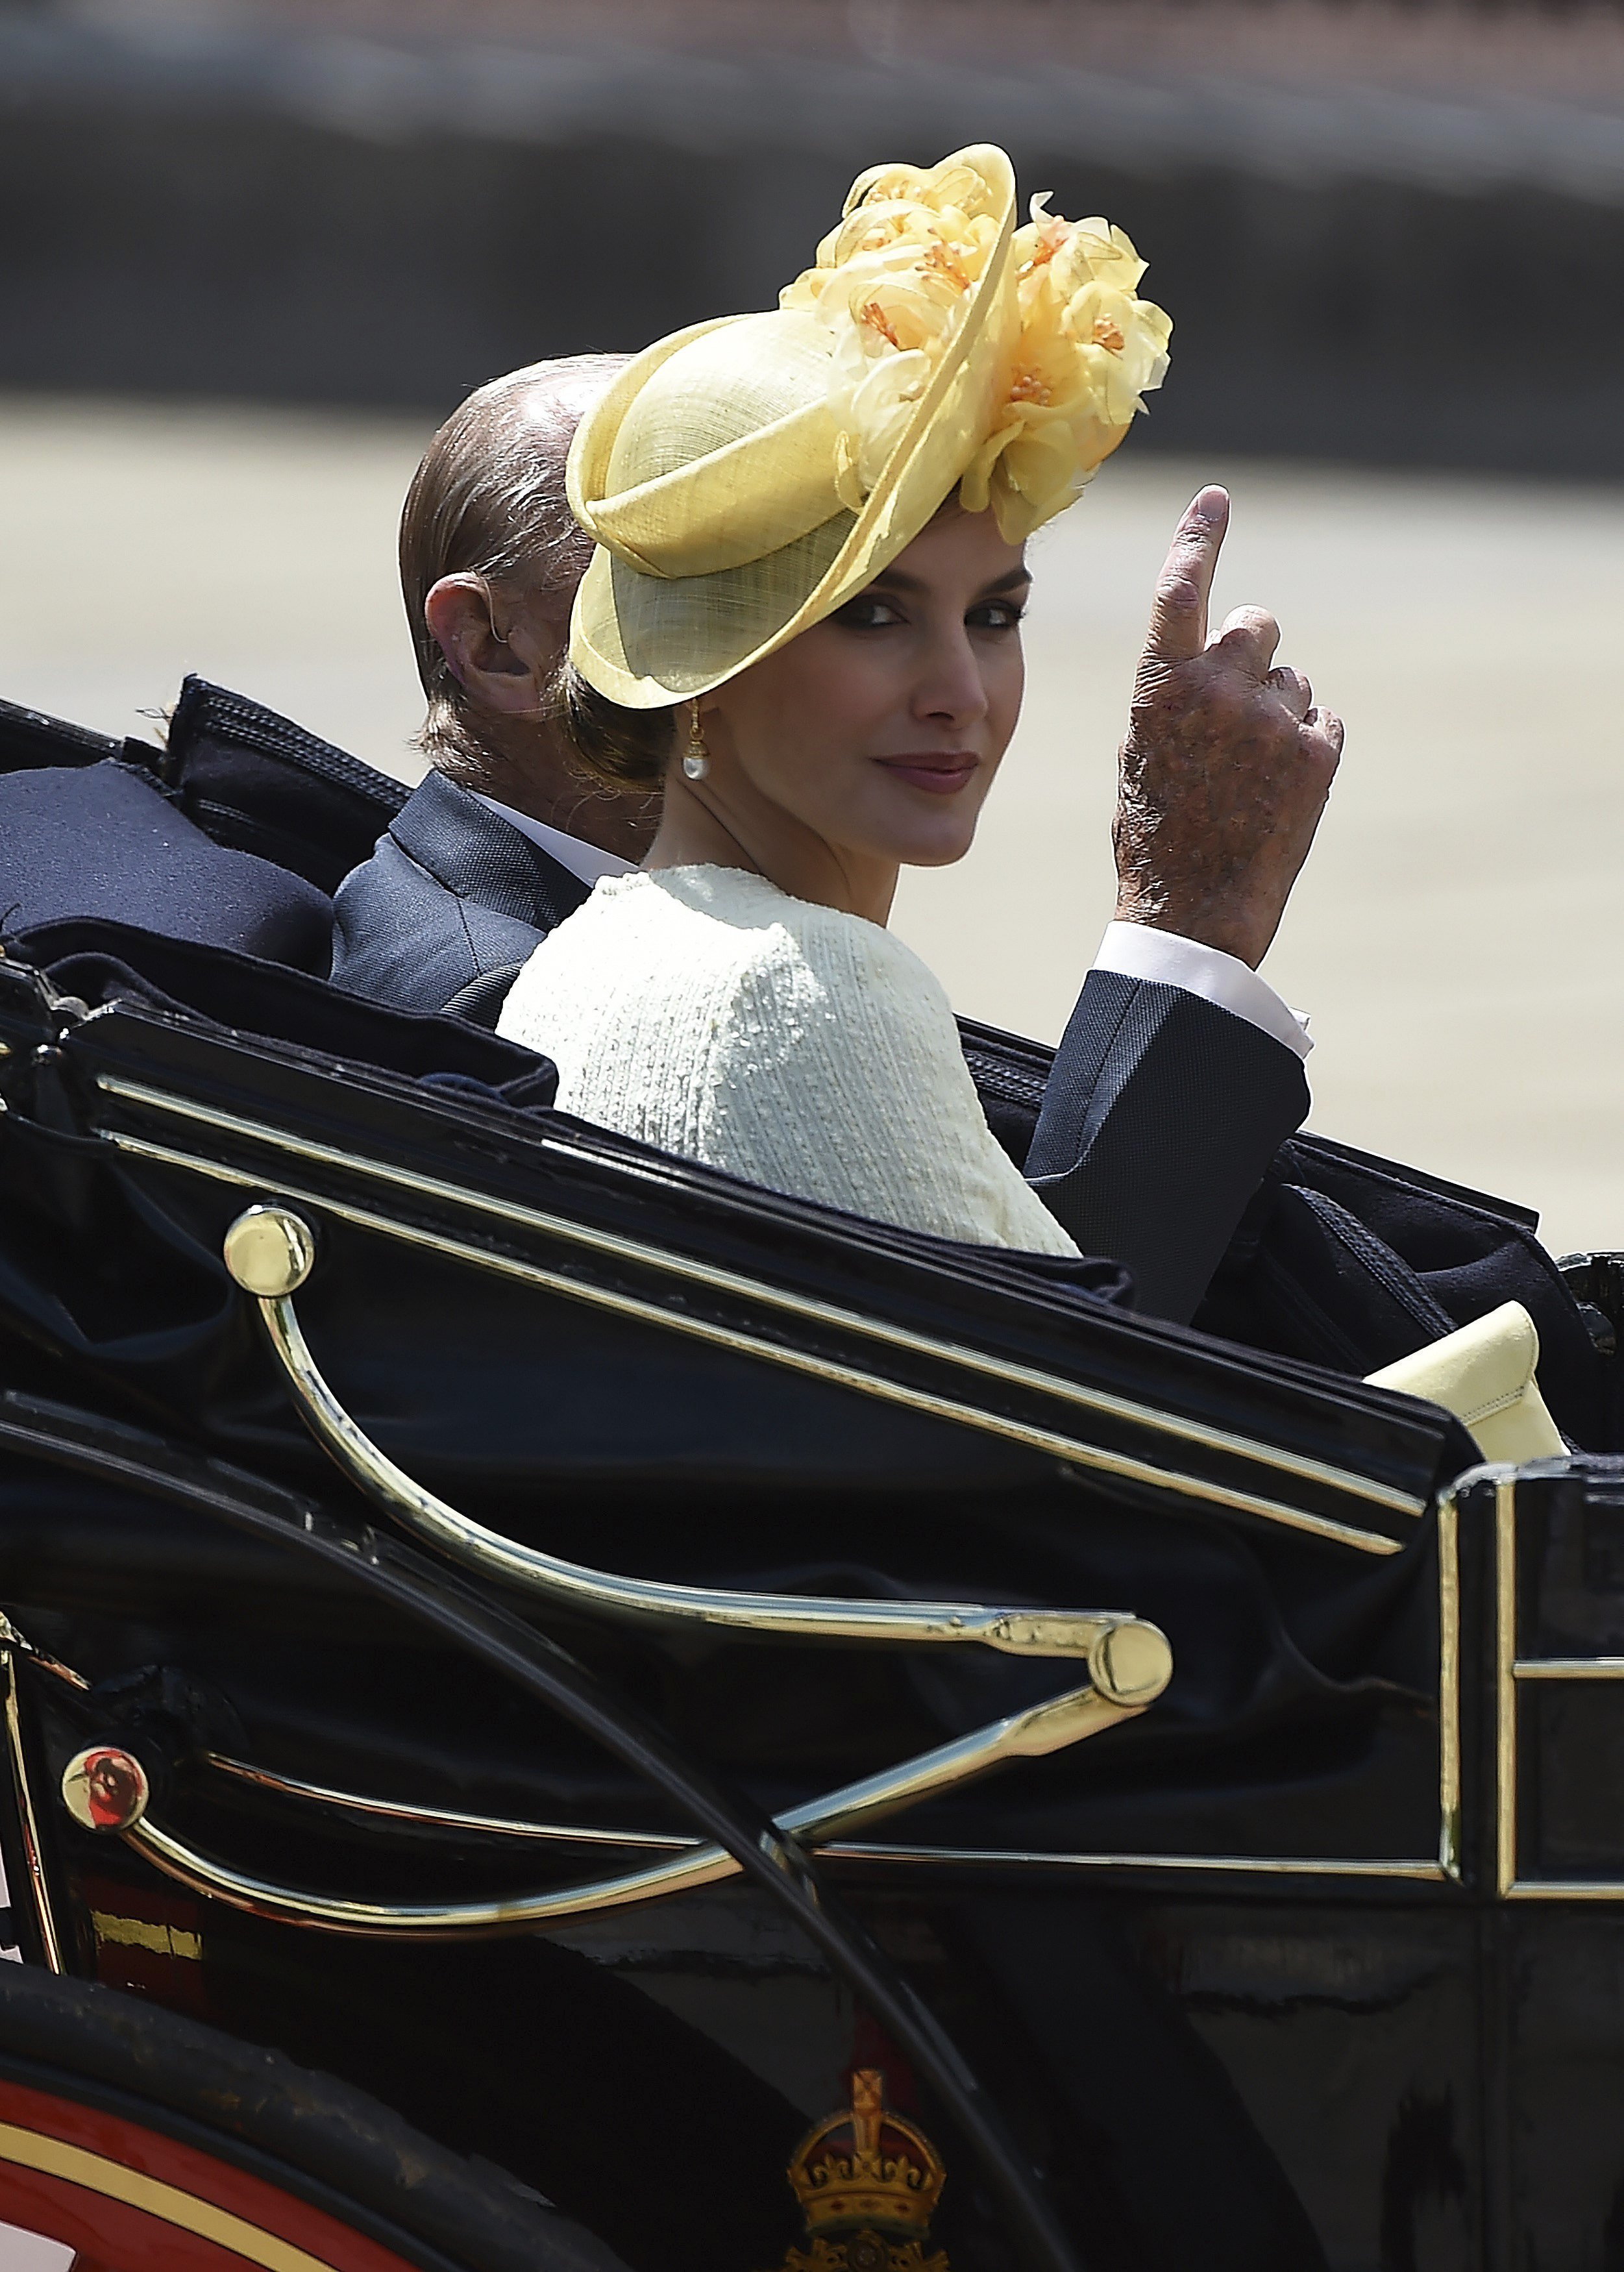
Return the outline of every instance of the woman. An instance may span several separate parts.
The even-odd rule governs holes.
[[[1077,495],[1165,370],[1169,319],[1133,295],[1144,265],[1104,220],[1068,224],[1042,211],[1016,230],[1013,173],[1002,152],[976,146],[929,170],[886,166],[858,178],[839,227],[775,312],[692,327],[637,357],[584,420],[570,455],[570,504],[598,546],[573,612],[569,695],[576,740],[608,777],[635,778],[634,714],[677,706],[682,753],[666,767],[662,824],[640,871],[607,881],[536,950],[509,994],[498,1029],[558,1063],[560,1108],[767,1185],[954,1239],[1059,1253],[1077,1251],[988,1132],[941,987],[886,926],[902,863],[940,865],[962,857],[1020,713],[1026,536]]]

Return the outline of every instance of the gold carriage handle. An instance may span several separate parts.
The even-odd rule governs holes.
[[[83,1827],[116,1835],[161,1872],[199,1893],[263,1917],[352,1935],[404,1938],[517,1932],[587,1914],[685,1892],[738,1874],[740,1865],[712,1842],[682,1842],[683,1850],[633,1872],[536,1893],[477,1902],[408,1904],[362,1901],[276,1884],[197,1850],[153,1822],[147,1811],[150,1790],[139,1761],[116,1741],[89,1745],[71,1760],[62,1776],[62,1801]],[[1160,1678],[1131,1705],[1113,1701],[1090,1684],[1013,1715],[782,1814],[778,1827],[808,1846],[822,1846],[864,1830],[880,1819],[955,1788],[1013,1760],[1046,1756],[1140,1715],[1165,1685],[1172,1667],[1165,1640]],[[360,1810],[369,1803],[266,1777],[269,1785]],[[541,1827],[483,1820],[480,1828],[535,1835]],[[259,1781],[240,1762],[213,1762]],[[601,1842],[610,1834],[585,1831],[581,1842]],[[437,1820],[430,1809],[413,1809],[416,1820]],[[404,1812],[380,1804],[379,1812]]]
[[[326,1381],[305,1340],[291,1299],[315,1265],[316,1237],[304,1219],[286,1207],[256,1204],[233,1221],[222,1243],[226,1267],[237,1285],[252,1296],[303,1420],[343,1471],[372,1501],[450,1558],[493,1579],[577,1611],[646,1622],[688,1624],[801,1640],[834,1640],[897,1645],[974,1642],[1021,1656],[1084,1659],[1094,1693],[1124,1708],[1146,1705],[1160,1693],[1171,1674],[1171,1649],[1160,1628],[1129,1613],[820,1597],[707,1588],[617,1575],[571,1562],[517,1542],[465,1516],[404,1473],[358,1426]]]

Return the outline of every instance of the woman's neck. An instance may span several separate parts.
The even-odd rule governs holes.
[[[793,897],[861,916],[883,926],[887,923],[899,877],[899,863],[831,844],[782,808],[755,798],[745,803],[722,796],[708,780],[695,783],[674,769],[667,779],[660,826],[642,866],[650,871],[691,865],[732,867],[760,875]]]

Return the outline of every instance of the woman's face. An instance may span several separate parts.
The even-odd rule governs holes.
[[[700,718],[712,760],[706,803],[753,835],[808,833],[848,863],[936,866],[958,861],[970,848],[981,807],[1017,722],[1024,683],[1020,623],[1029,584],[1022,549],[1004,542],[990,512],[972,514],[953,508],[940,513],[888,569],[841,610],[701,701]]]

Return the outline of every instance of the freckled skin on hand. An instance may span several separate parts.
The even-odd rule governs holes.
[[[1221,490],[1208,490],[1196,499],[1181,522],[1158,585],[1151,629],[1136,680],[1128,734],[1122,745],[1113,841],[1119,878],[1117,918],[1168,930],[1222,950],[1256,968],[1274,936],[1323,811],[1343,743],[1341,721],[1313,706],[1313,690],[1299,672],[1270,665],[1279,631],[1272,617],[1254,608],[1237,610],[1210,643],[1206,635],[1207,598],[1227,520],[1228,501]]]

